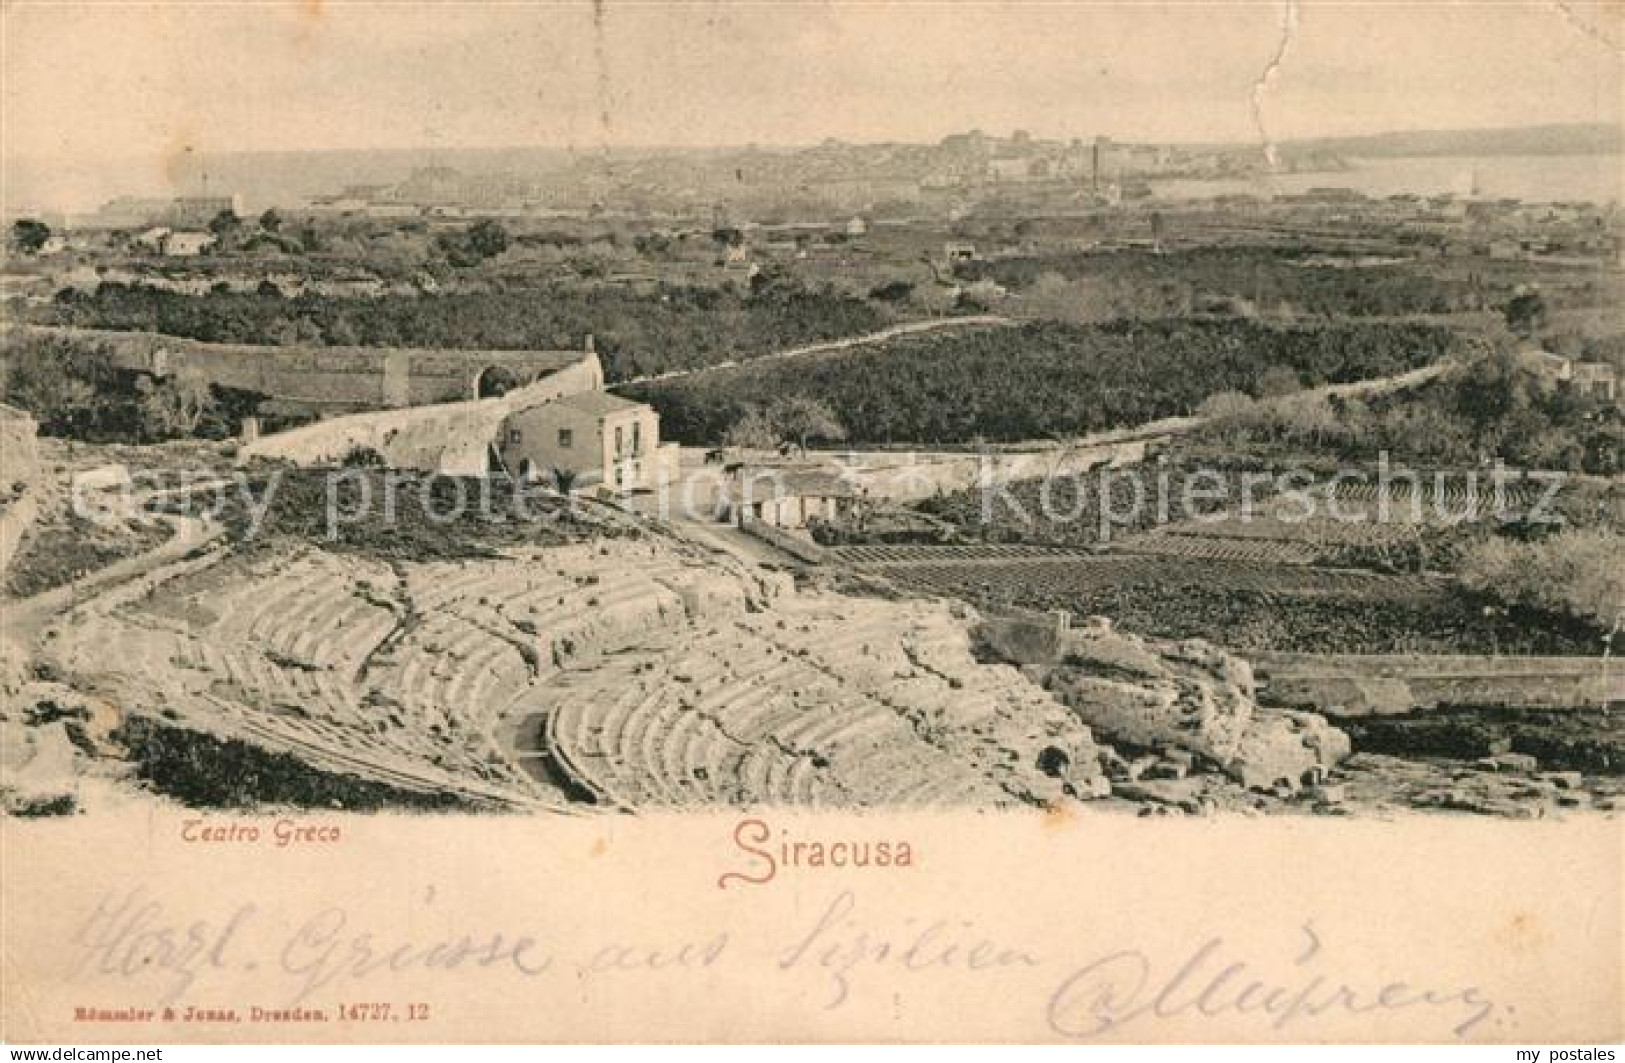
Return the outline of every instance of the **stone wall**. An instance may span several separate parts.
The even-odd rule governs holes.
[[[1454,655],[1323,655],[1274,653],[1253,655],[1268,702],[1346,717],[1402,714],[1452,705],[1483,707],[1575,708],[1625,702],[1625,662],[1605,662],[1601,657],[1497,657]]]
[[[1065,612],[991,615],[984,618],[978,628],[978,637],[1001,658],[1022,664],[1054,664],[1060,661],[1070,629],[1070,614]]]
[[[761,540],[804,563],[817,565],[823,563],[825,557],[823,549],[806,537],[780,528],[761,520],[742,515],[739,524],[741,530]]]
[[[1324,777],[1325,771],[1350,754],[1349,738],[1315,714],[1263,708],[1257,702],[1253,673],[1247,662],[1201,640],[1152,639],[1117,631],[1102,617],[1075,627],[1058,618],[988,617],[977,630],[983,645],[1013,663],[1067,706],[1100,737],[1137,748],[1184,751],[1204,759],[1249,788],[1297,788]]]
[[[487,452],[503,422],[512,413],[568,395],[596,390],[602,383],[602,370],[595,355],[585,354],[576,363],[502,397],[341,416],[260,438],[239,450],[239,461],[260,458],[288,461],[303,466],[340,464],[351,450],[370,449],[380,453],[391,466],[460,475],[483,475],[487,469]]]
[[[259,393],[282,401],[320,408],[346,410],[401,407],[476,399],[481,372],[496,367],[531,380],[588,361],[596,368],[599,388],[603,382],[601,365],[591,351],[492,351],[436,349],[218,344],[147,333],[41,328],[26,331],[65,336],[105,345],[112,350],[115,363],[125,369],[162,375],[192,368],[216,385]]]
[[[993,450],[986,454],[933,452],[839,451],[829,456],[839,462],[839,471],[872,498],[911,502],[943,494],[1048,477],[1079,477],[1101,469],[1128,466],[1144,461],[1149,448],[1159,438],[1139,438],[1116,442],[1034,450]]]

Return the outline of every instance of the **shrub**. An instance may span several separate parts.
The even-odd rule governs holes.
[[[1499,537],[1468,547],[1461,561],[1460,574],[1465,585],[1507,603],[1565,613],[1609,628],[1617,625],[1625,615],[1625,536],[1607,528],[1583,528],[1564,531],[1537,542],[1518,542]]]

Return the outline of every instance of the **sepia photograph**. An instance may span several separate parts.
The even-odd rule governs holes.
[[[675,1041],[1617,1042],[1624,1034],[1625,538],[1625,9],[1612,2],[490,2],[5,0],[0,85],[0,801],[5,1043]],[[1255,1009],[1224,956],[1243,946],[1271,952]],[[630,910],[665,936],[660,947],[589,937]],[[955,1008],[957,994],[999,994],[989,970],[1022,987],[1007,1007]],[[587,984],[603,964],[623,978],[619,1012]],[[462,965],[503,983],[496,1002],[443,970]],[[1087,943],[1064,948],[1071,903],[1092,910]],[[553,930],[497,922],[526,899]],[[1174,951],[1113,952],[1112,929]]]

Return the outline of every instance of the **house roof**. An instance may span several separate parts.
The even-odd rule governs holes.
[[[838,497],[860,497],[865,493],[856,482],[837,473],[819,469],[793,468],[778,466],[760,466],[741,469],[726,492],[728,497],[735,499],[742,497],[748,484],[750,496],[755,500],[774,498],[811,497],[816,498]]]
[[[1557,373],[1567,372],[1571,364],[1568,358],[1542,349],[1530,348],[1519,352],[1519,357],[1537,371]]]
[[[598,416],[604,416],[614,413],[648,408],[647,404],[634,401],[603,391],[588,391],[561,397],[556,402],[586,414]]]

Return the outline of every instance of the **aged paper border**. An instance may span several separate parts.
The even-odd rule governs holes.
[[[61,1042],[686,1041],[1565,1042],[1617,1041],[1625,1031],[1620,824],[1613,816],[1529,823],[1408,815],[1389,820],[1298,818],[1171,819],[1094,812],[859,816],[775,814],[567,817],[299,816],[294,824],[337,828],[339,841],[275,844],[276,817],[231,817],[133,802],[122,812],[47,823],[4,822],[4,1038]],[[782,842],[909,841],[910,867],[777,867],[766,884],[719,877],[764,878],[768,863],[739,844],[755,839],[753,818],[765,822],[776,855]],[[341,1003],[390,1003],[394,1016],[383,1021],[250,1022],[248,1009],[335,1008]],[[199,822],[260,829],[260,841],[187,842]],[[239,1023],[163,1022],[162,1007],[236,1010]],[[80,1008],[156,1010],[151,1022],[74,1021]],[[1224,966],[1245,964],[1202,997]],[[406,1017],[412,1004],[429,1005],[425,1022]]]

